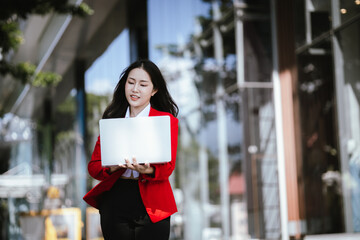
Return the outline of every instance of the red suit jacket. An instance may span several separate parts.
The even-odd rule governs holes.
[[[169,113],[158,111],[152,108],[150,110],[149,116],[159,116],[166,115],[170,116],[171,134],[171,162],[160,164],[151,164],[155,171],[154,175],[140,174],[138,182],[141,196],[146,210],[152,222],[157,222],[168,217],[177,211],[177,208],[170,183],[168,179],[175,167],[178,138],[178,119]],[[83,199],[90,205],[98,209],[98,200],[103,192],[110,190],[119,177],[124,173],[125,169],[121,169],[111,174],[108,173],[108,167],[102,167],[101,161],[100,142],[100,137],[98,137],[91,159],[88,165],[89,174],[94,178],[100,181],[97,185],[86,194]]]

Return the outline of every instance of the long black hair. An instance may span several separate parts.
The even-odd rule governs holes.
[[[151,97],[150,101],[151,107],[159,111],[162,111],[170,113],[176,117],[178,114],[179,109],[167,89],[166,82],[161,72],[157,66],[151,61],[146,59],[142,59],[133,63],[124,70],[120,76],[120,80],[115,88],[112,101],[107,107],[104,112],[102,118],[118,118],[125,117],[126,111],[129,106],[128,102],[125,95],[125,84],[129,75],[130,71],[136,68],[140,68],[148,73],[153,84],[155,90],[157,90],[156,94]]]

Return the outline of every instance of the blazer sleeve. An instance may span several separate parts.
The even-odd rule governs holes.
[[[171,115],[170,117],[171,123],[170,121],[171,129],[171,161],[167,163],[159,164],[150,164],[154,169],[155,171],[153,175],[141,174],[143,178],[152,181],[167,180],[172,173],[175,168],[177,151],[178,139],[178,119]]]
[[[101,159],[100,140],[100,136],[99,136],[95,145],[90,162],[88,164],[88,171],[90,175],[91,176],[96,179],[101,181],[107,178],[110,174],[108,173],[109,169],[108,167],[103,167],[101,163]]]

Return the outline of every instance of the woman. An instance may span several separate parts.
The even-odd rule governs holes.
[[[138,164],[135,158],[130,160],[126,159],[126,164],[108,167],[103,167],[101,163],[100,142],[100,136],[97,140],[88,169],[90,175],[101,182],[84,196],[84,200],[92,206],[99,209],[103,234],[106,240],[119,239],[149,239],[164,240],[169,238],[170,228],[170,217],[177,209],[172,190],[168,179],[175,167],[178,132],[178,108],[168,92],[165,81],[158,67],[152,62],[148,60],[140,60],[133,63],[123,72],[114,92],[113,99],[104,112],[103,118],[117,118],[147,116],[159,116],[166,115],[170,116],[171,134],[171,161],[163,164]]]

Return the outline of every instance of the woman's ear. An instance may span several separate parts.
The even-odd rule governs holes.
[[[158,90],[157,89],[153,89],[152,94],[150,95],[154,96],[156,94]]]

